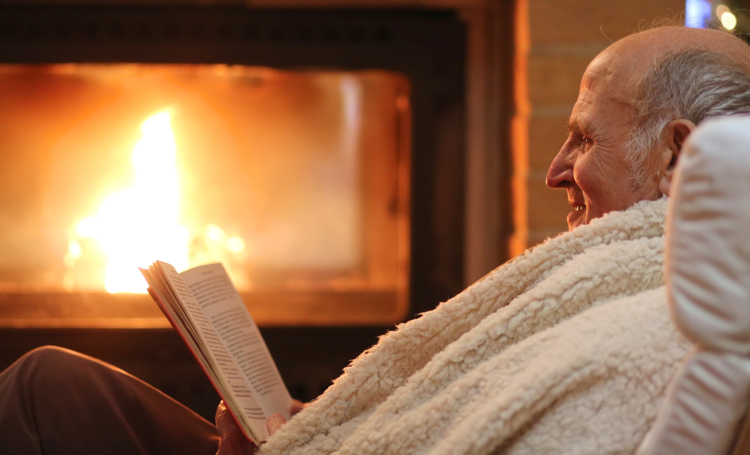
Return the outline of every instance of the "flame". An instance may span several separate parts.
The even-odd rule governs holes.
[[[77,226],[78,236],[95,238],[109,258],[105,279],[105,287],[108,292],[145,292],[145,282],[136,267],[147,266],[157,258],[170,263],[179,270],[188,267],[188,230],[178,223],[178,210],[179,194],[177,169],[175,164],[176,148],[168,112],[161,112],[150,117],[141,124],[142,137],[134,149],[132,160],[135,170],[135,184],[126,190],[111,195],[103,202],[97,215],[83,220]],[[71,246],[70,256],[81,256],[75,246]]]
[[[110,293],[125,292],[144,293],[147,285],[137,268],[147,266],[157,259],[166,261],[181,270],[198,263],[223,261],[234,283],[246,289],[251,285],[246,272],[246,265],[237,266],[238,261],[242,262],[253,251],[253,246],[240,237],[231,237],[217,225],[210,224],[192,233],[178,223],[179,192],[178,173],[175,162],[177,152],[168,112],[161,112],[146,119],[141,125],[142,137],[133,150],[132,160],[135,170],[135,181],[132,187],[111,195],[104,200],[97,215],[80,221],[76,226],[76,237],[70,239],[63,263],[70,273],[76,268],[79,261],[92,252],[80,239],[93,238],[108,258],[104,287]],[[64,280],[65,289],[75,290],[77,284],[90,281],[76,279],[73,274],[67,274]],[[188,245],[192,245],[195,250],[189,250]]]

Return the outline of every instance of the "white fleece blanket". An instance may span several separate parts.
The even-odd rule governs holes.
[[[358,357],[320,398],[282,427],[260,450],[265,454],[487,454],[632,454],[651,425],[663,390],[689,347],[670,322],[662,279],[664,218],[667,208],[666,198],[652,202],[642,202],[624,212],[615,212],[548,241],[495,270],[457,296],[380,338],[379,343]]]

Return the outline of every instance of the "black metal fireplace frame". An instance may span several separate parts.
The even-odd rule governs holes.
[[[37,64],[76,63],[144,63],[237,64],[288,69],[387,70],[407,75],[412,85],[410,316],[428,310],[463,289],[465,118],[465,63],[466,29],[454,10],[423,9],[260,9],[234,6],[85,4],[0,4],[0,63]],[[160,343],[159,364],[193,363],[175,335],[161,330],[26,330],[0,329],[0,370],[27,349],[40,344],[62,344],[103,358],[124,367],[142,363],[154,353],[144,354],[150,344]],[[289,386],[307,388],[296,395],[304,400],[319,392],[317,385],[304,384],[303,366],[313,357],[322,377],[333,378],[353,355],[374,343],[385,327],[355,328],[266,328],[262,330]],[[210,416],[214,397],[202,374],[193,387],[208,389],[203,399],[189,405]],[[180,387],[161,380],[159,374],[143,369],[144,375],[162,389]],[[124,340],[143,348],[122,349]]]

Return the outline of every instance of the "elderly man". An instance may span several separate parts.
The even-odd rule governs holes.
[[[576,209],[567,217],[570,230],[612,211],[624,210],[641,200],[655,200],[663,194],[668,195],[671,173],[683,142],[696,124],[708,118],[750,112],[750,95],[748,81],[750,66],[750,50],[744,42],[723,32],[670,27],[665,27],[633,35],[612,45],[593,60],[583,76],[579,95],[569,122],[570,136],[550,166],[547,178],[548,186],[568,189],[569,203]]]
[[[320,398],[286,423],[271,418],[268,427],[276,433],[260,450],[267,454],[498,453],[633,453],[655,417],[658,399],[689,346],[670,325],[662,279],[663,226],[673,169],[685,140],[698,123],[710,117],[750,113],[750,47],[724,32],[665,27],[632,35],[608,47],[587,68],[569,124],[570,135],[550,167],[547,180],[550,187],[566,189],[573,210],[568,216],[570,231],[535,248],[498,269],[438,308],[382,337],[377,345],[360,356]],[[0,376],[0,408],[17,410],[14,416],[0,415],[0,453],[117,452],[122,446],[138,453],[161,451],[208,453],[216,449],[212,427],[136,380],[103,365],[57,350],[42,350],[24,358]],[[221,405],[217,414],[222,454],[253,452]],[[81,397],[68,412],[40,398],[56,387]],[[94,381],[83,377],[69,372],[71,364],[96,373]],[[48,368],[67,372],[59,386]],[[96,430],[96,419],[106,421],[105,433]]]

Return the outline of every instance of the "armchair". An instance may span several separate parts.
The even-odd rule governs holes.
[[[726,117],[705,122],[691,134],[677,166],[666,229],[665,274],[670,308],[674,322],[685,337],[695,343],[695,347],[670,385],[654,425],[637,451],[638,455],[664,454],[709,455],[750,453],[750,424],[743,430],[742,417],[746,414],[750,395],[750,117]]]

